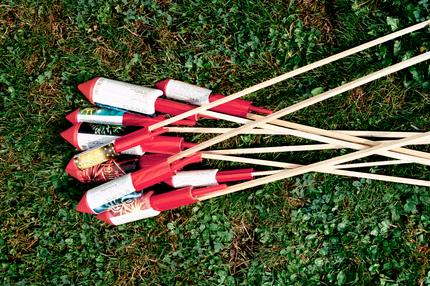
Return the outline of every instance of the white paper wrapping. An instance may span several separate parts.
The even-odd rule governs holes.
[[[160,212],[151,208],[148,208],[144,210],[136,210],[130,213],[125,214],[118,216],[111,217],[111,223],[115,225],[118,225],[135,221],[151,217],[157,216]]]
[[[93,115],[89,114],[90,115],[84,114],[78,114],[77,117],[77,121],[79,122],[83,122],[99,124],[118,125],[122,125],[123,121],[123,116],[102,115],[98,115],[94,114]]]
[[[164,93],[160,90],[141,86],[103,78],[99,78],[95,84],[93,90],[92,98],[95,103],[106,105],[145,114],[151,115],[155,113],[155,100]]]
[[[93,134],[83,133],[78,133],[77,137],[78,145],[80,150],[86,150],[103,145],[112,141],[119,137],[120,136],[108,135]],[[136,155],[140,156],[144,154],[145,153],[142,149],[140,145],[139,145],[122,152],[122,154],[132,155]]]
[[[196,105],[203,105],[209,103],[209,96],[212,92],[211,90],[193,85],[183,82],[175,80],[169,80],[168,84],[167,84],[165,92],[167,97],[171,99],[187,102]]]
[[[201,170],[183,171],[177,172],[177,174],[172,177],[172,183],[173,187],[178,188],[189,186],[199,187],[203,186],[207,186],[218,185],[218,183],[216,179],[216,175],[219,169],[210,169],[208,170]]]
[[[96,187],[89,190],[86,195],[87,203],[90,208],[94,210],[96,208],[120,198],[126,195],[136,191],[132,183],[132,179],[131,174],[127,174],[113,180]]]

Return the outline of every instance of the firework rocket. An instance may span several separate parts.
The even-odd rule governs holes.
[[[71,176],[83,183],[102,183],[113,180],[116,178],[139,169],[139,157],[126,155],[121,155],[119,158],[110,160],[101,164],[82,170],[77,169],[71,161],[66,168],[66,172]]]
[[[193,109],[194,107],[187,104],[160,98],[163,94],[161,90],[127,83],[100,77],[96,77],[86,82],[79,84],[78,87],[79,91],[92,103],[102,107],[107,107],[113,109],[118,109],[126,112],[127,110],[148,115],[153,115],[156,111],[167,114],[173,115],[177,115]],[[212,118],[206,116],[196,115],[187,118],[196,122],[200,118]]]
[[[155,164],[161,160],[164,160],[167,156],[163,158],[160,154],[149,154],[141,157],[122,156],[116,159],[112,159],[102,164],[83,170],[74,169],[77,170],[71,174],[74,177],[78,180],[84,183],[106,182],[131,172],[148,167]],[[224,171],[220,171],[217,169],[191,170],[185,171],[179,171],[173,176],[164,182],[172,187],[177,188],[188,186],[198,187],[216,185],[222,183],[245,180],[250,180],[254,178],[252,168],[242,169]]]
[[[74,111],[66,116],[66,119],[73,124],[83,123],[84,122],[88,123],[105,124],[111,125],[134,126],[142,126],[147,127],[151,125],[162,121],[166,119],[166,117],[161,115],[154,117],[145,116],[140,114],[133,113],[103,108],[96,108],[90,107],[82,109],[79,108]],[[174,125],[193,126],[197,123],[192,120],[180,120],[172,124]]]
[[[85,123],[81,123],[73,126],[61,133],[61,136],[67,141],[79,150],[87,150],[105,144],[123,136],[139,130],[141,128],[132,126],[127,127],[117,126],[110,126]],[[146,152],[168,154],[174,154],[195,145],[194,143],[185,142],[182,137],[166,136],[156,136],[132,148],[133,153],[125,151],[123,154],[136,155],[142,155]]]
[[[201,154],[197,153],[189,157],[170,163],[166,160],[164,160],[157,164],[122,176],[87,191],[78,204],[76,209],[81,212],[92,213],[97,213],[98,208],[104,205],[112,202],[132,193],[141,191],[146,188],[171,178],[179,170],[189,164],[201,162]]]
[[[108,211],[105,211],[96,216],[97,218],[109,224],[118,225],[143,219],[156,216],[164,211],[171,210],[179,207],[193,204],[198,202],[197,196],[207,195],[213,192],[221,190],[226,188],[226,185],[219,185],[209,187],[196,189],[192,187],[187,187],[160,194],[156,194],[152,191],[146,192],[142,194],[137,193],[133,194],[128,198],[124,199],[114,206],[106,206]]]
[[[93,124],[85,123],[81,123],[75,125],[60,133],[61,137],[71,144],[78,150],[87,150],[110,142],[124,135],[137,131],[141,129],[141,127],[131,126],[126,127],[118,126],[110,126]],[[143,155],[144,151],[140,148],[133,147],[123,152],[124,154],[135,155]]]
[[[149,132],[143,128],[136,131],[115,139],[109,143],[93,148],[87,150],[74,156],[74,164],[77,168],[82,170],[102,163],[107,161],[132,148],[141,149],[141,145],[152,140],[157,136],[167,131],[167,129],[163,128],[152,131],[154,132]]]
[[[212,94],[212,90],[201,87],[176,80],[171,79],[167,79],[158,82],[155,85],[158,89],[162,90],[164,94],[167,98],[187,102],[199,106],[204,105],[225,97],[225,96],[218,94]],[[236,99],[213,108],[211,110],[240,117],[246,117],[248,113],[252,111],[263,114],[271,114],[272,111],[264,108],[253,106],[252,102],[241,99]]]

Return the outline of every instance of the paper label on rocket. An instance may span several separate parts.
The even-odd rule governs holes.
[[[165,92],[167,97],[171,99],[182,101],[197,105],[203,105],[209,103],[209,96],[212,92],[211,90],[193,85],[179,81],[175,80],[169,80],[168,84],[167,84]]]
[[[112,141],[119,137],[120,136],[104,135],[94,134],[82,133],[78,133],[77,135],[77,139],[79,147],[82,150],[86,150],[103,145]]]
[[[193,186],[197,187],[206,186],[219,185],[216,179],[216,175],[219,169],[214,169],[212,170],[203,170],[181,171],[176,174],[177,175],[172,176],[172,183],[173,187],[178,188],[189,186]]]
[[[112,215],[110,219],[113,225],[117,225],[135,221],[147,218],[157,216],[160,212],[153,209],[150,204],[150,198],[153,192],[149,192],[140,197],[135,199],[116,206],[111,208]]]
[[[97,207],[93,209],[95,213],[100,213],[104,211],[111,210],[115,212],[131,209],[130,206],[136,199],[141,197],[142,196],[142,192],[134,192],[129,194],[128,194],[120,198],[104,204]]]
[[[155,113],[155,100],[162,95],[162,91],[155,89],[131,84],[104,78],[99,78],[94,86],[93,91],[92,98],[94,102],[105,105],[117,107],[123,109],[150,115]]]
[[[120,155],[115,152],[113,143],[110,143],[96,148],[90,149],[75,156],[74,160],[76,167],[82,170],[100,164]]]
[[[102,124],[106,124],[121,125],[122,123],[124,112],[115,110],[104,109],[90,108],[84,108],[79,111],[77,117],[77,122],[84,122]]]
[[[104,163],[81,171],[82,182],[88,183],[99,182],[104,182],[112,180],[116,178],[124,175],[128,172],[135,170],[136,168],[137,159],[125,160],[118,163],[113,159]]]
[[[124,126],[100,124],[88,123],[82,123],[79,129],[79,132],[82,133],[96,134],[105,135],[111,135],[122,136],[127,134],[141,129],[140,127],[130,126]]]
[[[104,135],[96,134],[78,133],[78,144],[80,149],[83,150],[87,150],[93,148],[98,147],[114,140],[120,136]],[[122,154],[132,155],[136,155],[140,156],[146,153],[142,150],[141,146],[136,146],[122,152]]]
[[[86,195],[87,203],[90,208],[95,211],[97,209],[107,204],[113,203],[120,198],[132,193],[136,191],[132,183],[131,173],[125,175],[103,184],[88,191]]]

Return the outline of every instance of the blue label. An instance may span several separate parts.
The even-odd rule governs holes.
[[[111,106],[103,104],[97,103],[96,104],[96,105],[101,107],[105,110],[109,110],[119,112],[123,112],[120,114],[123,114],[128,111],[127,110],[116,107]]]
[[[114,208],[119,205],[127,204],[132,202],[136,199],[142,196],[143,192],[135,192],[128,194],[120,198],[110,202],[102,205],[93,209],[95,213],[100,213],[111,209]]]

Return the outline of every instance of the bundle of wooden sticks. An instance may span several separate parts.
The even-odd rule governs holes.
[[[430,181],[355,171],[350,170],[362,167],[415,163],[430,166],[430,153],[403,148],[408,145],[430,144],[430,132],[346,131],[325,130],[278,119],[284,116],[414,65],[430,59],[430,52],[421,54],[292,105],[276,112],[260,107],[240,98],[249,94],[309,71],[423,28],[428,27],[430,20],[377,39],[271,79],[228,96],[212,94],[211,90],[175,80],[164,80],[156,84],[156,88],[149,88],[103,78],[96,78],[79,85],[78,89],[93,103],[101,107],[78,110],[68,115],[67,119],[76,125],[62,133],[63,137],[83,152],[74,156],[65,169],[70,175],[83,182],[98,182],[102,184],[87,191],[77,206],[78,211],[96,214],[100,220],[116,225],[156,216],[161,212],[306,173],[316,172],[423,186],[430,186]],[[207,150],[212,146],[240,134],[259,134],[295,136],[319,142],[318,144],[216,150]],[[356,149],[348,154],[306,165],[249,158],[238,155],[298,151],[336,149]],[[196,170],[196,165],[203,160],[221,160],[270,167],[272,170],[258,171],[251,169],[225,170]],[[199,144],[184,141],[182,137],[161,135],[165,133],[210,133],[219,135]],[[212,120],[224,120],[241,124],[239,128],[213,128],[193,127],[200,118]],[[389,158],[383,161],[356,163],[349,162],[372,155],[379,155]],[[156,191],[155,185],[164,186],[162,191]],[[364,138],[383,138],[375,142]],[[192,165],[192,170],[182,170],[188,166]]]

